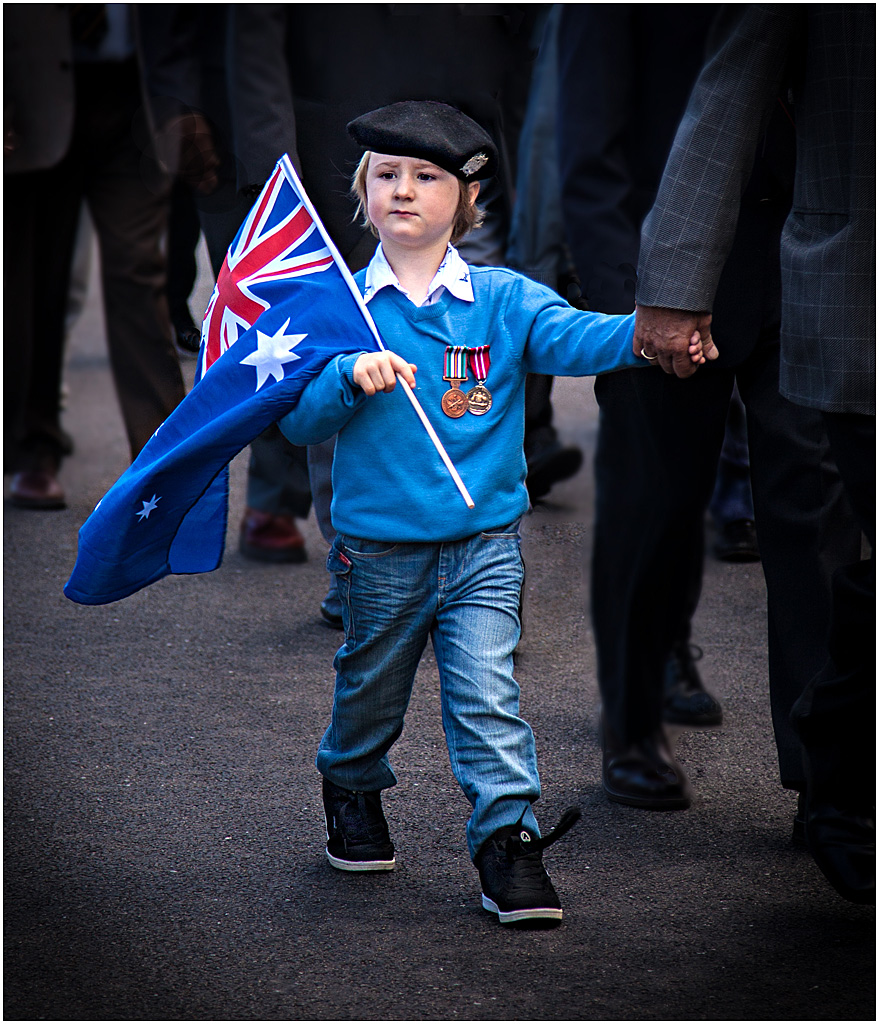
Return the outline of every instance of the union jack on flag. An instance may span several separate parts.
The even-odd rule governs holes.
[[[279,163],[241,228],[226,256],[204,316],[200,362],[201,376],[271,305],[270,299],[263,296],[260,286],[268,282],[281,282],[328,269],[333,266],[333,257],[317,225],[304,204],[292,205],[285,201],[284,193],[291,188],[284,166]]]
[[[337,355],[379,348],[381,343],[353,282],[306,195],[286,155],[279,162],[229,250],[205,315],[196,384],[104,497],[80,530],[76,565],[64,591],[70,599],[85,604],[103,604],[123,598],[171,573],[209,572],[220,565],[225,544],[228,504],[228,464],[247,444],[294,407],[307,383]]]

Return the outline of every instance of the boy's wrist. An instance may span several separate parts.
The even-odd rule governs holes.
[[[345,355],[340,358],[339,367],[340,374],[353,389],[359,386],[355,383],[354,376],[354,368],[358,359],[365,353],[359,352]]]

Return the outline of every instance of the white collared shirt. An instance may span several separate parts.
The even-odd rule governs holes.
[[[426,306],[437,302],[446,289],[454,296],[465,301],[474,302],[474,296],[470,276],[470,269],[453,246],[449,243],[447,252],[428,289],[427,296],[423,302],[413,304]],[[387,286],[393,286],[413,302],[410,295],[401,285],[384,254],[380,243],[366,270],[364,293],[364,299],[367,304],[378,291]]]

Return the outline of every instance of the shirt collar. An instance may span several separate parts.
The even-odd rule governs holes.
[[[426,306],[435,303],[442,295],[444,290],[448,290],[454,297],[470,302],[474,301],[470,269],[453,246],[449,244],[446,254],[428,289],[427,297],[423,304]],[[367,304],[378,291],[387,286],[393,286],[409,298],[408,292],[402,287],[384,254],[380,243],[367,268],[365,282],[364,299]]]

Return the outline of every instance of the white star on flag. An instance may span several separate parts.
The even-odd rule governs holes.
[[[289,317],[275,334],[270,336],[257,329],[257,349],[240,361],[242,365],[251,365],[256,368],[257,376],[256,392],[260,389],[271,375],[278,383],[284,379],[284,364],[301,358],[292,351],[307,335],[284,335],[290,324]]]
[[[150,514],[156,507],[158,503],[161,499],[154,494],[150,500],[142,502],[143,508],[135,514],[142,520],[149,518]]]

